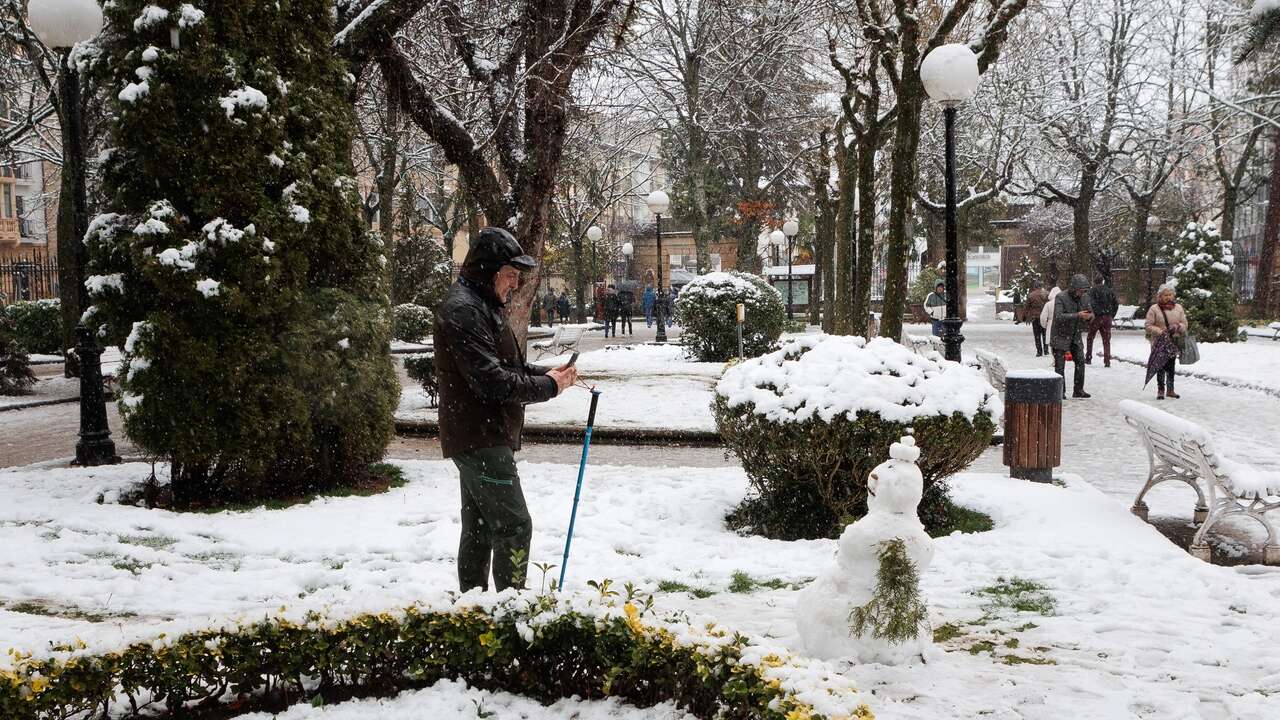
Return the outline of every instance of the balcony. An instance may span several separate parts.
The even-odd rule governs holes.
[[[0,218],[0,245],[14,245],[18,244],[21,238],[20,227],[20,221],[15,218]]]

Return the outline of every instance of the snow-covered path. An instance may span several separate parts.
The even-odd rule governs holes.
[[[1226,386],[1192,377],[1177,377],[1178,400],[1155,401],[1155,382],[1143,389],[1144,369],[1132,364],[1114,361],[1109,369],[1101,364],[1100,339],[1096,339],[1094,363],[1086,367],[1086,390],[1094,396],[1088,400],[1064,400],[1062,470],[1082,476],[1104,492],[1130,504],[1146,478],[1148,470],[1146,453],[1135,431],[1126,424],[1117,406],[1122,399],[1137,399],[1205,426],[1214,436],[1218,448],[1224,455],[1270,470],[1280,470],[1280,399],[1259,390]],[[974,320],[964,325],[966,355],[981,347],[1003,358],[1009,370],[1051,368],[1050,357],[1036,358],[1030,326],[992,320]],[[1154,515],[1163,514],[1189,518],[1195,495],[1184,486],[1161,485],[1148,500]],[[1249,347],[1263,359],[1254,370],[1259,380],[1280,374],[1280,346],[1254,342]],[[972,470],[1005,473],[999,447],[984,454]],[[1140,331],[1116,331],[1116,337],[1128,340],[1142,337]],[[914,326],[912,332],[928,331]],[[1261,354],[1263,345],[1271,354]],[[1068,382],[1072,371],[1068,364]]]

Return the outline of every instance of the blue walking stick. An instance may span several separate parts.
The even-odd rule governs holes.
[[[575,525],[577,511],[584,477],[585,469],[593,431],[594,422],[598,401],[601,391],[592,388],[590,409],[585,433],[584,442],[571,514],[559,579],[558,587],[563,589],[572,539]]]

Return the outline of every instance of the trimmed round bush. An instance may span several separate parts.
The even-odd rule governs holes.
[[[919,463],[926,487],[918,514],[928,530],[946,527],[949,517],[945,478],[968,467],[988,445],[1004,410],[999,395],[977,370],[937,358],[927,359],[888,339],[834,336],[807,336],[789,342],[776,351],[731,367],[718,383],[713,408],[719,432],[727,447],[739,457],[755,492],[729,518],[736,528],[786,540],[837,536],[845,524],[866,514],[866,478],[872,469],[887,458],[890,445],[911,430],[922,452]]]
[[[0,668],[0,716],[8,720],[35,720],[123,715],[145,703],[171,717],[186,717],[196,703],[220,718],[260,709],[277,712],[292,703],[330,704],[355,697],[384,696],[451,678],[546,701],[576,696],[586,699],[617,697],[642,708],[670,700],[696,717],[710,720],[865,719],[874,717],[850,682],[828,665],[757,645],[743,636],[711,626],[692,626],[676,617],[656,621],[648,616],[651,605],[576,597],[528,594],[495,601],[469,598],[452,607],[412,607],[399,611],[334,619],[315,614],[292,619],[282,617],[135,643],[121,650],[92,653],[81,643],[53,648],[38,658],[20,652],[8,668]]]
[[[14,340],[29,353],[38,354],[59,355],[63,354],[61,329],[62,325],[60,303],[58,299],[44,299],[33,301],[18,301],[4,307],[4,313],[14,324],[13,332]]]
[[[419,342],[430,335],[432,331],[433,315],[429,308],[411,303],[397,305],[393,309],[393,337],[399,341],[413,343]]]
[[[23,395],[28,393],[35,382],[35,378],[30,369],[28,355],[24,346],[16,340],[13,321],[7,314],[0,314],[0,395]]]
[[[725,362],[738,356],[736,304],[745,304],[745,321],[743,327],[743,353],[745,357],[754,357],[776,348],[785,320],[785,306],[780,293],[759,276],[734,271],[709,273],[696,278],[683,288],[676,302],[676,320],[683,330],[681,341],[697,360],[707,362]]]

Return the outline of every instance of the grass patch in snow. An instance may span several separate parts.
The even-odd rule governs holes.
[[[264,502],[230,503],[215,506],[196,508],[196,512],[208,514],[224,512],[247,512],[259,510],[277,510],[284,509],[297,505],[304,505],[322,498],[368,497],[406,486],[407,482],[400,467],[390,463],[377,463],[370,466],[368,475],[352,484],[298,496],[268,500]]]
[[[1031,612],[1043,615],[1053,615],[1057,602],[1049,593],[1047,587],[1034,581],[1018,577],[1009,578],[999,577],[995,584],[977,590],[976,594],[992,598],[986,609],[988,615],[1003,609],[1009,609],[1019,612]]]
[[[770,579],[763,579],[754,578],[745,572],[736,570],[733,574],[728,590],[733,593],[748,593],[760,588],[775,589],[796,589],[796,586],[776,578]]]
[[[955,639],[963,634],[961,627],[954,623],[947,623],[933,629],[933,641],[936,643],[943,643]]]
[[[112,619],[137,617],[136,613],[126,612],[92,612],[73,607],[65,607],[32,601],[23,601],[8,606],[0,605],[5,610],[16,613],[77,620],[81,620],[92,623],[100,623]]]
[[[676,593],[683,592],[688,593],[697,598],[704,599],[712,596],[716,592],[703,588],[693,587],[679,581],[665,580],[658,583],[658,591],[666,593]]]
[[[933,529],[929,534],[935,538],[945,537],[956,532],[965,533],[976,533],[989,531],[993,529],[994,525],[991,517],[979,511],[957,505],[948,498],[944,502],[944,506],[947,517],[946,523]]]

